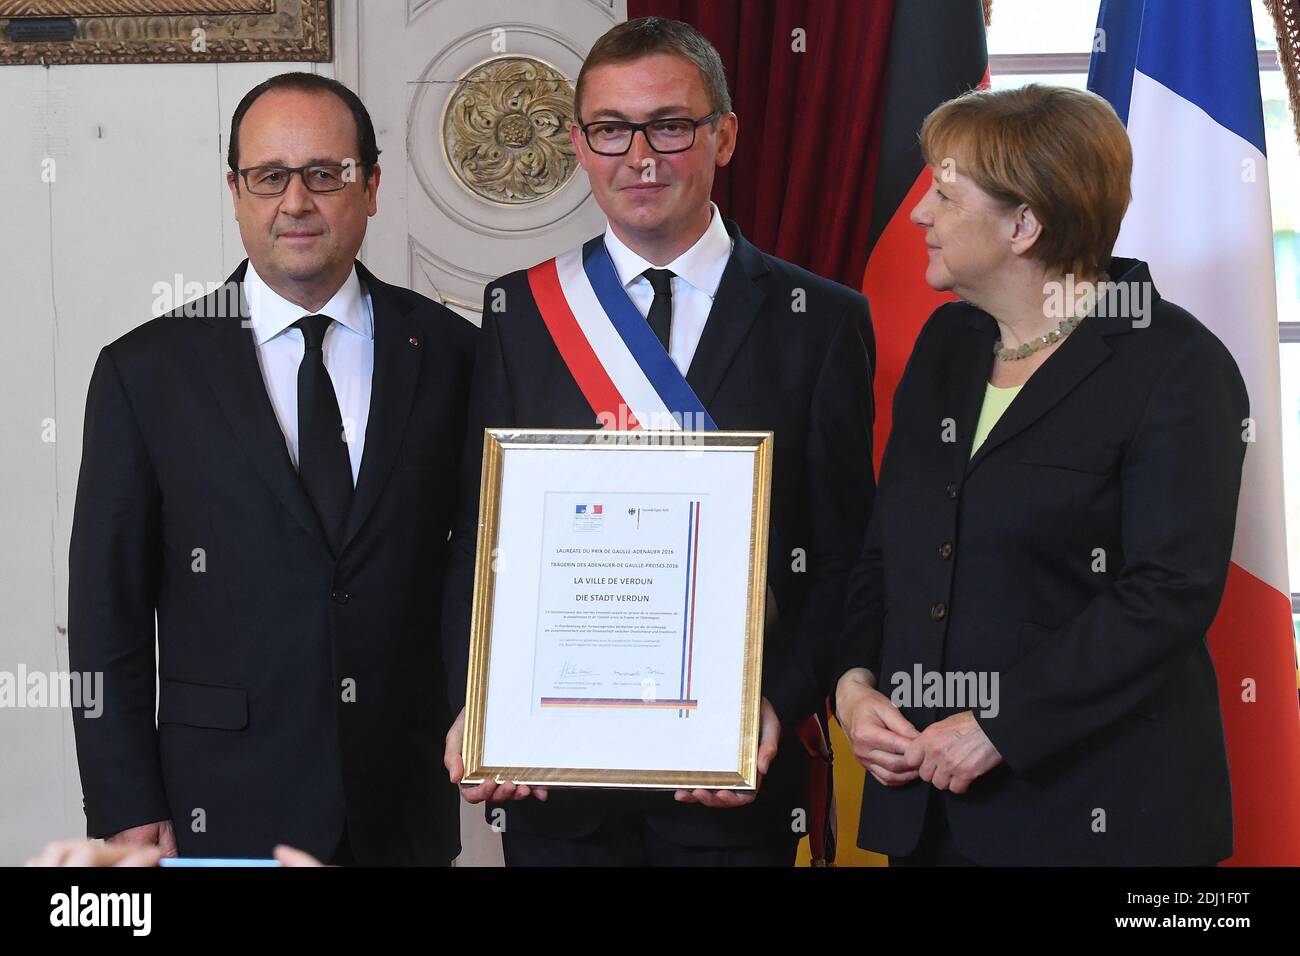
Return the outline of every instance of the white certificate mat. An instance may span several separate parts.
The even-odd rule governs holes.
[[[485,458],[480,537],[479,576],[475,589],[474,643],[467,700],[466,781],[493,777],[546,785],[653,787],[707,786],[749,789],[754,786],[770,470],[770,434],[714,432],[682,444],[682,433],[660,433],[568,432],[553,445],[534,433],[489,430]]]

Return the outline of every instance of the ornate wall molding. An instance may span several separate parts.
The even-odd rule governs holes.
[[[407,19],[408,25],[428,10],[443,0],[407,0]],[[607,16],[612,24],[621,21],[612,0],[584,0],[590,5],[596,8]]]
[[[495,276],[460,266],[436,254],[413,237],[408,237],[409,272],[414,290],[444,304],[456,306],[475,313],[482,313],[482,290]]]

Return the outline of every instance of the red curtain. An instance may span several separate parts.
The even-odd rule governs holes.
[[[719,170],[712,196],[724,215],[736,221],[746,237],[766,251],[858,290],[867,260],[872,194],[878,147],[884,71],[894,0],[628,0],[628,18],[656,15],[690,22],[716,46],[726,69],[739,128],[738,148],[729,166]]]

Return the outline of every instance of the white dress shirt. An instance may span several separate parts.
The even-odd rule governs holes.
[[[355,487],[361,462],[368,419],[374,361],[373,310],[370,294],[362,286],[354,266],[340,290],[315,314],[283,298],[266,285],[249,262],[244,280],[244,290],[251,316],[251,328],[263,379],[295,469],[298,465],[297,376],[304,353],[304,335],[293,324],[306,315],[323,314],[334,320],[328,327],[323,340],[324,362],[332,382],[342,418]]]
[[[643,317],[648,315],[654,296],[653,288],[642,274],[648,268],[665,268],[676,274],[672,280],[672,315],[669,354],[681,374],[686,375],[699,342],[733,246],[716,205],[710,203],[711,217],[708,227],[696,243],[667,265],[660,267],[655,266],[627,247],[607,225],[605,243],[623,288]]]

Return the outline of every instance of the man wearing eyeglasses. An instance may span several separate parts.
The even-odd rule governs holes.
[[[383,282],[356,260],[381,184],[375,131],[363,103],[345,86],[324,77],[290,72],[250,90],[232,116],[227,181],[247,258],[218,292],[139,327],[102,350],[91,381],[70,556],[70,658],[73,669],[103,673],[103,714],[73,716],[89,835],[198,857],[268,857],[281,842],[339,864],[445,864],[459,852],[458,799],[438,763],[437,749],[452,719],[438,641],[440,586],[454,510],[476,333],[471,323],[414,292]]]
[[[758,769],[763,776],[757,795],[702,790],[647,794],[534,788],[492,781],[461,791],[467,801],[511,804],[488,808],[488,819],[501,828],[506,865],[790,865],[811,817],[805,796],[806,753],[794,729],[820,704],[813,676],[821,636],[837,632],[845,574],[864,532],[873,495],[871,373],[874,342],[864,297],[755,249],[710,201],[715,170],[731,161],[738,128],[718,53],[688,24],[651,17],[617,25],[595,43],[577,78],[572,144],[609,225],[603,235],[546,263],[504,277],[487,286],[463,470],[464,488],[445,600],[447,659],[454,662],[452,696],[463,693],[469,631],[480,457],[483,427],[664,427],[608,397],[631,367],[655,362],[639,383],[654,385],[672,359],[673,394],[692,393],[718,428],[774,431],[775,451],[768,574],[769,592]],[[624,308],[628,298],[656,334],[628,342],[620,364],[602,365],[601,337],[573,335],[574,328],[604,329],[607,308]],[[448,737],[445,759],[452,780],[462,779],[463,710]],[[683,428],[699,427],[698,413],[681,412],[660,396]]]

